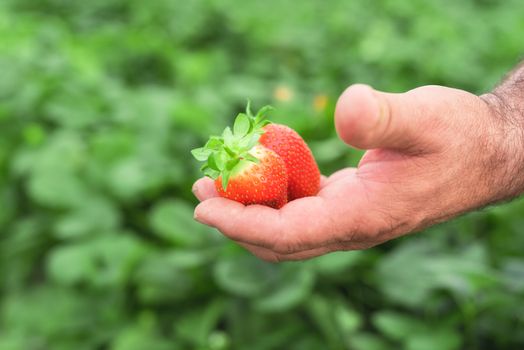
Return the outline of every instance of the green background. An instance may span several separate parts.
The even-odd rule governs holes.
[[[447,224],[364,251],[336,253],[305,262],[276,264],[261,262],[213,230],[193,222],[192,213],[196,200],[190,191],[200,166],[190,158],[189,150],[202,144],[210,133],[220,133],[251,97],[255,107],[270,103],[277,108],[272,120],[293,126],[308,140],[324,174],[357,162],[361,154],[346,147],[336,138],[332,121],[334,102],[346,86],[355,82],[368,83],[381,90],[401,92],[425,84],[441,84],[481,93],[489,90],[519,59],[522,49],[524,3],[518,0],[418,1],[399,0],[357,1],[109,0],[1,0],[0,5],[0,350],[41,350],[280,349],[411,349],[415,350],[504,349],[524,347],[524,256],[524,201],[519,201],[471,214]]]

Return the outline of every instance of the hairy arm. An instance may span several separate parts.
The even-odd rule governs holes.
[[[514,150],[512,159],[508,159],[505,173],[503,175],[505,190],[503,200],[509,200],[524,192],[524,60],[517,67],[507,74],[501,83],[490,92],[480,96],[488,105],[491,109],[498,125],[502,126],[505,137],[509,143],[507,147]],[[501,198],[494,198],[491,202],[495,202]]]

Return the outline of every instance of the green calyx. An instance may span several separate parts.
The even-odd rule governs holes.
[[[260,161],[248,152],[258,143],[260,136],[264,133],[263,127],[271,122],[265,119],[266,113],[274,108],[270,106],[263,106],[254,116],[251,110],[250,100],[248,101],[245,113],[238,114],[234,122],[233,129],[226,127],[221,136],[212,136],[203,147],[194,149],[190,152],[199,161],[205,162],[201,169],[205,175],[213,179],[222,176],[222,186],[225,192],[227,187],[231,174],[240,168],[245,161],[257,163]]]

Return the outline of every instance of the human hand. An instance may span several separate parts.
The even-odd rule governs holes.
[[[485,205],[516,196],[524,189],[524,145],[523,128],[497,107],[496,99],[490,95],[479,97],[461,90],[437,86],[426,86],[400,94],[378,92],[365,85],[353,85],[342,94],[338,101],[335,113],[335,124],[339,137],[349,145],[367,150],[357,168],[345,168],[322,180],[321,189],[317,196],[298,199],[290,202],[279,210],[259,205],[246,206],[218,196],[211,179],[203,178],[194,183],[193,191],[201,203],[195,208],[195,219],[204,224],[214,227],[262,259],[270,261],[301,260],[339,250],[365,249],[405,234],[416,231]]]

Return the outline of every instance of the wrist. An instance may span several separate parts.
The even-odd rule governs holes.
[[[500,136],[496,142],[500,159],[504,160],[500,165],[500,169],[494,169],[493,175],[497,177],[495,181],[501,192],[495,196],[494,201],[508,200],[513,198],[524,192],[524,99],[512,95],[496,89],[492,92],[480,96],[489,109],[489,113],[492,119],[492,124]]]

